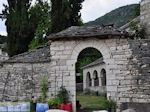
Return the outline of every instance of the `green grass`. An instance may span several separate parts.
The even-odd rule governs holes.
[[[109,104],[108,103],[107,99],[104,97],[98,96],[84,95],[77,95],[77,100],[79,100],[81,105],[82,105],[82,108],[90,110],[100,110],[107,109]]]

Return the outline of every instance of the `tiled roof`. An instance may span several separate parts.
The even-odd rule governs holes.
[[[123,36],[127,37],[130,35],[125,31],[123,31],[116,28],[110,25],[110,26],[108,25],[106,26],[102,26],[104,27],[98,26],[80,26],[82,27],[77,26],[73,26],[69,28],[58,33],[49,35],[49,37],[47,37],[51,40],[63,39],[67,38],[68,39],[78,38],[95,37],[99,38],[103,39],[101,38],[106,38],[110,36]]]
[[[100,64],[104,64],[103,58],[100,58],[95,61],[81,68],[83,69],[94,66]]]
[[[43,46],[39,47],[38,48],[31,51],[27,52],[17,55],[14,56],[9,58],[9,59],[3,62],[4,63],[37,63],[46,62],[50,62],[50,49],[48,45]]]

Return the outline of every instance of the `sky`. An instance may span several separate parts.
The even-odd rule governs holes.
[[[131,4],[138,3],[141,1],[139,0],[85,0],[83,3],[83,7],[81,11],[82,17],[83,22],[86,22],[94,20],[99,17],[102,16],[107,13],[113,10],[122,6],[128,5]],[[4,24],[5,22],[0,20],[0,34],[3,35],[7,35],[6,30],[5,24]],[[7,0],[0,0],[0,14],[3,8],[3,4],[6,4],[7,2]]]

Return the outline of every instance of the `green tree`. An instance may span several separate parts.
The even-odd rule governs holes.
[[[8,7],[7,5],[3,5],[5,6],[5,10],[3,10],[3,17],[6,17],[6,24],[8,36],[7,43],[7,50],[9,55],[11,56],[22,53],[26,51],[28,51],[29,47],[33,48],[40,44],[45,42],[47,40],[43,37],[47,37],[46,36],[50,30],[50,25],[51,27],[50,20],[50,5],[46,2],[41,1],[43,0],[37,0],[37,1],[34,6],[31,6],[31,0],[7,0],[8,2]],[[29,45],[30,43],[34,45]]]
[[[71,20],[71,25],[74,26],[78,26],[82,25],[81,19],[81,15],[80,10],[82,9],[82,5],[81,5],[84,0],[70,0],[71,13],[70,22]]]
[[[48,2],[39,0],[34,4],[36,5],[32,6],[29,12],[30,19],[30,23],[32,27],[31,29],[34,34],[34,37],[29,46],[30,49],[34,49],[36,47],[45,43],[46,41],[47,43],[47,38],[46,40],[47,34],[48,36],[51,31],[51,18],[50,14],[51,10],[50,5]]]
[[[81,3],[85,0],[51,0],[52,8],[51,16],[52,28],[52,32],[55,33],[67,28],[71,26],[77,26],[81,25],[82,21],[81,23],[81,17],[80,10],[82,9],[82,5]]]
[[[62,19],[63,13],[62,8],[63,4],[62,6],[62,0],[51,0],[52,9],[51,12],[51,18],[52,24],[51,22],[52,26],[52,30],[51,28],[52,33],[55,33],[60,31],[64,29]]]
[[[24,52],[28,50],[28,45],[32,39],[32,37],[29,31],[29,21],[28,12],[30,5],[30,0],[7,0],[8,2],[8,6],[5,5],[5,10],[3,10],[3,13],[6,17],[6,24],[8,36],[7,41],[7,46],[8,54],[11,56]]]

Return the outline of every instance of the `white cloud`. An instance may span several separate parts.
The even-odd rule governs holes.
[[[0,14],[3,8],[4,10],[3,4],[7,4],[7,0],[0,0]]]
[[[2,21],[0,18],[0,35],[7,35],[5,24],[5,21]],[[7,4],[7,0],[0,0],[0,13],[2,13],[3,8],[4,10],[3,4]]]
[[[0,35],[7,36],[7,32],[5,31],[0,31]]]
[[[6,30],[5,21],[1,21],[0,19],[0,35],[5,35],[6,37],[7,33]]]
[[[131,4],[138,3],[141,1],[139,0],[85,0],[85,2],[83,4],[83,9],[81,10],[82,16],[83,21],[85,22],[93,20],[109,12],[110,12],[110,11],[122,6]]]

